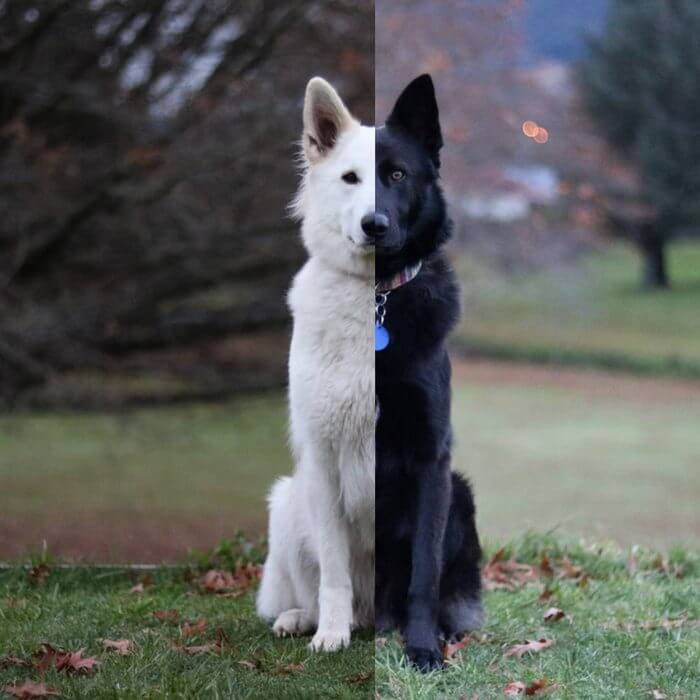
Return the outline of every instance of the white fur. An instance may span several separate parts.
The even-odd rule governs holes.
[[[302,236],[310,258],[294,280],[288,300],[295,321],[289,363],[290,435],[296,466],[293,476],[280,479],[272,488],[269,499],[269,552],[257,601],[258,614],[273,621],[273,630],[280,635],[316,631],[310,645],[313,650],[335,651],[349,644],[351,628],[374,624],[374,592],[375,394],[373,332],[374,256],[361,229],[361,219],[375,208],[374,129],[362,126],[351,116],[331,86],[316,77],[308,84],[304,112],[304,169],[301,187],[292,208],[302,222]],[[361,182],[348,185],[341,177],[352,170]]]

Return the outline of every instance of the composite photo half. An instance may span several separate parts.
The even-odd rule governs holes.
[[[531,696],[564,700],[700,699],[700,36],[700,1],[683,0],[0,0],[0,698],[300,700],[482,700]]]

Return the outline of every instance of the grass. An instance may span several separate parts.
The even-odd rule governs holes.
[[[539,580],[515,591],[498,590],[485,593],[486,623],[475,641],[461,651],[448,670],[424,676],[407,667],[401,658],[401,649],[395,636],[378,646],[376,661],[376,684],[378,697],[389,699],[433,700],[439,698],[503,698],[505,685],[515,680],[528,684],[543,678],[558,686],[548,698],[611,700],[650,698],[653,690],[662,690],[667,698],[691,700],[700,696],[700,641],[698,585],[698,556],[678,549],[672,558],[686,567],[683,579],[659,570],[651,555],[639,555],[639,570],[632,574],[625,553],[612,547],[565,545],[551,537],[529,536],[510,548],[510,553],[521,561],[538,562],[543,552],[553,559],[566,554],[574,564],[582,566],[591,578],[585,587],[570,579]],[[554,646],[538,654],[516,658],[504,658],[504,650],[517,643],[542,638],[555,640]],[[549,605],[561,608],[568,617],[556,623],[544,623],[544,611]],[[537,599],[546,586],[554,592],[545,604]],[[664,629],[663,620],[686,621],[673,624]]]
[[[486,624],[477,639],[459,653],[446,671],[423,676],[405,666],[396,636],[376,642],[371,631],[356,635],[350,649],[333,655],[313,655],[306,648],[307,639],[274,639],[267,626],[253,615],[253,590],[236,599],[201,593],[183,567],[158,569],[150,574],[152,584],[141,595],[129,592],[138,575],[122,568],[86,567],[50,568],[48,576],[39,582],[20,567],[0,571],[0,654],[29,659],[43,642],[69,650],[81,649],[101,662],[96,674],[80,676],[0,665],[0,687],[26,679],[43,680],[66,698],[281,698],[414,698],[502,698],[505,684],[516,679],[527,683],[545,677],[558,685],[552,698],[644,698],[657,688],[674,700],[700,698],[700,646],[699,551],[678,548],[665,561],[648,551],[625,552],[610,545],[591,546],[556,537],[529,535],[508,546],[506,555],[537,565],[545,553],[556,568],[564,555],[589,576],[586,587],[570,578],[541,578],[514,591],[498,590],[485,592]],[[554,647],[521,660],[503,658],[503,651],[512,644],[539,638],[555,639]],[[102,649],[101,639],[129,639],[135,644],[135,653],[123,657]],[[195,655],[184,654],[177,646],[205,644],[223,638],[223,648]],[[183,639],[183,623],[205,619],[208,627],[198,635]],[[542,620],[546,605],[562,608],[568,617],[551,625]],[[152,614],[159,610],[178,610],[179,621],[158,621]],[[552,592],[546,604],[537,600],[545,586]]]
[[[456,345],[469,353],[505,359],[605,367],[641,373],[700,377],[700,324],[697,320],[700,303],[700,246],[681,242],[669,248],[669,263],[672,289],[659,291],[644,291],[639,288],[639,256],[629,247],[613,247],[604,254],[591,255],[571,265],[524,277],[505,277],[468,257],[459,258],[457,265],[465,295],[465,312]]]
[[[306,647],[306,641],[274,638],[268,626],[254,615],[252,592],[235,599],[200,593],[194,585],[184,580],[185,568],[156,570],[152,575],[154,585],[140,595],[129,592],[135,578],[127,570],[83,567],[53,570],[41,586],[31,581],[26,570],[14,569],[0,572],[0,687],[28,679],[43,680],[66,698],[230,698],[241,700],[265,698],[370,698],[373,679],[373,636],[369,631],[357,636],[351,649],[339,655],[313,655]],[[51,669],[43,677],[37,670],[2,666],[3,654],[27,659],[46,642],[66,650],[85,649],[85,655],[100,659],[99,671],[89,676],[70,675]],[[133,655],[121,656],[103,649],[101,639],[128,639],[136,645]],[[225,640],[221,649],[189,656],[176,646],[204,645],[218,638]],[[202,633],[183,640],[182,622],[207,619],[207,629]],[[158,621],[152,614],[160,610],[178,610],[179,622]]]
[[[286,406],[281,397],[276,394],[215,404],[183,404],[162,408],[143,408],[121,413],[36,413],[0,416],[0,482],[3,486],[0,504],[3,512],[29,514],[60,508],[66,511],[96,512],[134,510],[155,513],[236,513],[240,524],[257,515],[263,506],[262,495],[276,475],[291,468],[286,441]]]
[[[475,481],[481,531],[506,539],[528,527],[542,531],[554,528],[596,539],[612,539],[626,545],[641,543],[659,547],[697,540],[700,522],[696,505],[700,496],[700,475],[696,467],[700,446],[700,388],[677,395],[655,380],[622,379],[601,373],[571,373],[568,380],[509,377],[506,365],[494,365],[494,376],[481,377],[478,364],[458,366],[454,388],[455,465]],[[170,545],[182,537],[181,557],[189,546],[207,547],[239,526],[261,531],[265,525],[264,496],[274,477],[291,469],[285,437],[286,411],[281,395],[210,405],[179,405],[165,409],[140,409],[124,414],[35,414],[0,417],[0,507],[3,517],[18,518],[17,543],[36,547],[47,537],[51,547],[77,539],[80,521],[97,528],[104,521],[105,537],[156,535],[159,527]],[[186,524],[192,520],[216,521],[217,527],[190,541]],[[134,523],[142,513],[151,519],[138,532]],[[23,552],[17,547],[0,552],[0,559]],[[90,549],[82,553],[94,559],[97,555]]]
[[[577,383],[561,381],[557,374],[549,384],[535,376],[528,384],[517,377],[479,380],[475,369],[465,366],[465,379],[454,388],[453,423],[456,443],[453,464],[471,478],[475,487],[479,523],[482,533],[508,538],[528,527],[542,532],[553,528],[595,539],[611,539],[626,545],[640,543],[663,548],[679,542],[697,542],[700,529],[700,472],[697,467],[700,453],[700,387],[687,395],[664,394],[654,380],[625,380],[605,374],[573,373]]]

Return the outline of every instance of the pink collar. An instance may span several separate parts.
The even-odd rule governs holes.
[[[389,279],[382,281],[378,281],[375,286],[375,292],[382,294],[390,292],[406,284],[414,279],[418,274],[422,267],[422,263],[420,260],[416,265],[407,267]]]

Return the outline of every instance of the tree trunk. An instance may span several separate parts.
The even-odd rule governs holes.
[[[666,242],[660,239],[656,238],[642,241],[640,247],[643,258],[644,265],[643,276],[643,286],[648,289],[665,289],[669,287],[669,281],[667,269],[666,248],[665,250]]]

